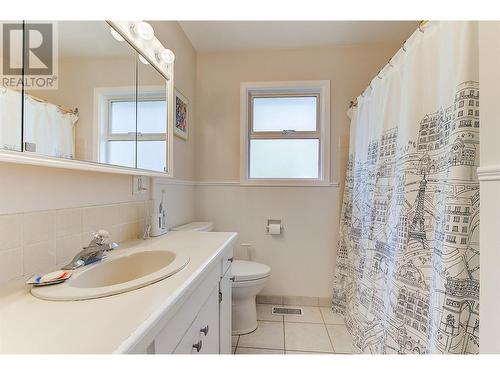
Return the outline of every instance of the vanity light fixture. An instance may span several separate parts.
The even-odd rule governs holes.
[[[174,62],[175,60],[175,55],[172,50],[168,49],[164,49],[161,53],[160,56],[162,60],[166,63],[170,64]]]
[[[134,23],[131,28],[131,32],[135,35],[136,35],[145,40],[152,40],[154,37],[154,30],[152,26],[148,23],[143,21],[135,23]]]
[[[111,33],[115,40],[116,39],[117,41],[124,42],[125,40],[115,29],[111,28],[110,28]]]

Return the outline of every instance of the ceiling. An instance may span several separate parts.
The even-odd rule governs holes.
[[[180,21],[179,23],[196,50],[200,52],[226,51],[248,49],[267,49],[325,47],[342,44],[369,43],[401,43],[409,37],[418,27],[418,21]]]

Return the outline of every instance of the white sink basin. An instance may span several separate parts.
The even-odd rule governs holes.
[[[188,264],[190,258],[186,255],[179,255],[170,251],[156,250],[152,251],[140,251],[122,255],[113,255],[94,265],[86,266],[76,270],[69,280],[61,284],[32,288],[30,293],[39,298],[49,300],[81,300],[99,298],[126,292],[143,287],[166,278],[178,272]]]

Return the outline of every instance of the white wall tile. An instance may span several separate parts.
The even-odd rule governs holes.
[[[12,249],[13,248],[22,246],[22,214],[13,214],[11,215],[0,215],[0,250]]]
[[[88,232],[92,232],[96,231],[100,229],[108,229],[110,226],[120,224],[120,205],[116,205],[96,206],[83,208],[82,225],[82,230]]]
[[[23,255],[23,264],[24,276],[30,276],[37,273],[46,273],[55,270],[56,266],[56,257],[55,240],[36,243],[37,244],[29,245],[24,246]]]
[[[69,263],[78,252],[82,250],[81,241],[82,243],[81,234],[77,234],[59,238],[56,239],[56,264],[58,268],[62,267]]]
[[[41,242],[52,241],[55,237],[55,211],[42,211],[40,212],[24,214],[23,223],[23,244],[26,246],[35,244]]]
[[[118,243],[137,238],[142,235],[146,218],[146,207],[151,201],[142,201],[108,205],[94,206],[4,215],[0,215],[0,270],[0,283],[6,282],[19,278],[26,278],[36,273],[50,272],[67,264],[85,246],[91,241],[96,230],[103,229],[110,231],[110,240]]]
[[[126,203],[119,205],[120,215],[120,223],[127,223],[136,222],[144,218],[145,214],[145,206],[143,202],[132,202],[130,203]]]
[[[5,250],[0,250],[0,283],[6,282],[21,277],[23,274],[23,260],[22,247],[17,247],[17,248]]]
[[[271,266],[271,274],[261,294],[266,295],[299,296],[331,298],[336,257],[336,246],[338,234],[339,191],[338,187],[274,187],[254,186],[250,187],[226,185],[216,186],[198,185],[195,190],[196,204],[195,216],[197,220],[213,221],[217,231],[234,231],[239,233],[238,244],[249,243],[253,245],[250,252],[251,259]],[[284,229],[281,235],[273,236],[266,234],[265,227],[268,219],[281,219]],[[246,259],[246,252],[240,251],[241,247],[237,245],[234,256],[238,259]],[[287,303],[305,305],[304,301],[292,300]],[[320,302],[316,300],[312,305],[316,305]]]
[[[57,238],[73,235],[80,234],[82,230],[82,218],[83,212],[82,208],[76,208],[72,209],[56,210],[56,236]]]

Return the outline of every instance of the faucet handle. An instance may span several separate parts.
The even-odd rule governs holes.
[[[105,230],[101,229],[93,233],[93,239],[98,245],[102,245],[106,243],[109,240],[110,236],[109,232]]]

